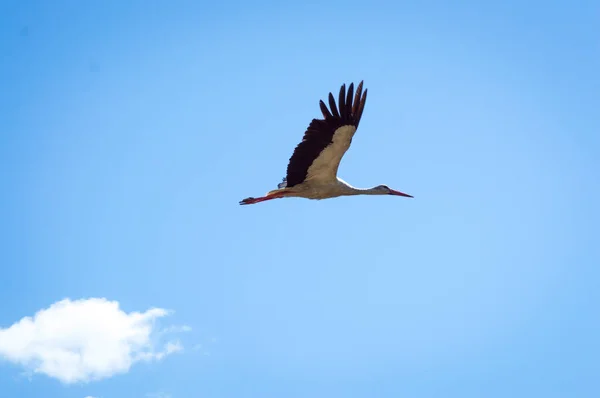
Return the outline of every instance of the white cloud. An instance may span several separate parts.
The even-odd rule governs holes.
[[[87,398],[95,398],[97,397],[89,396],[84,397]]]
[[[155,321],[169,314],[165,309],[152,308],[143,313],[137,312],[126,313],[119,308],[119,303],[101,298],[92,298],[73,301],[65,299],[37,312],[33,317],[25,317],[8,328],[0,329],[0,357],[24,367],[26,372],[41,373],[67,383],[85,382],[107,378],[119,373],[126,373],[133,364],[139,361],[161,360],[167,355],[183,350],[182,345],[177,341],[169,341],[159,350],[155,349],[160,331],[156,330]]]

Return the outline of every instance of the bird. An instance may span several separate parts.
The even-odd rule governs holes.
[[[296,146],[289,160],[286,175],[276,189],[267,192],[265,196],[259,197],[249,197],[240,201],[239,205],[249,205],[275,199],[294,197],[319,200],[343,196],[364,195],[390,195],[413,198],[413,196],[390,188],[386,185],[378,185],[368,189],[354,187],[337,177],[340,161],[349,148],[362,117],[367,97],[367,89],[363,90],[363,81],[360,81],[354,94],[354,83],[350,83],[347,92],[345,82],[340,88],[337,105],[333,95],[330,91],[328,98],[329,110],[324,102],[320,99],[319,104],[323,119],[312,119],[304,134],[302,141]]]

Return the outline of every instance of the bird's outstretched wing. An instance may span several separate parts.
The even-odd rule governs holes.
[[[353,82],[349,85],[347,93],[345,84],[341,85],[337,107],[333,94],[329,93],[329,101],[330,111],[322,100],[319,103],[324,119],[313,119],[306,131],[301,142],[296,147],[290,159],[287,169],[287,175],[278,186],[279,188],[292,187],[307,180],[318,180],[322,181],[335,180],[340,161],[350,146],[353,137],[359,124],[364,108],[367,96],[367,89],[362,93],[363,81],[358,84],[355,95]]]

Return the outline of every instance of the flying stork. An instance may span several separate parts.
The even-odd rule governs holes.
[[[330,111],[322,100],[319,103],[324,119],[313,119],[307,129],[302,140],[295,149],[289,161],[286,176],[276,189],[268,192],[265,196],[256,198],[250,197],[239,201],[240,205],[253,204],[269,200],[290,197],[299,197],[311,199],[324,199],[342,196],[359,195],[394,195],[412,198],[413,196],[394,190],[385,185],[380,185],[367,189],[355,188],[337,177],[337,173],[340,161],[349,148],[362,116],[367,96],[367,89],[362,93],[363,81],[360,81],[353,98],[354,84],[350,83],[347,93],[345,84],[341,85],[337,107],[333,94],[329,93],[329,101]]]

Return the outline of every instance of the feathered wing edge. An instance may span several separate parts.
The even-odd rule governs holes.
[[[344,125],[351,124],[358,128],[366,102],[367,94],[367,88],[363,91],[363,80],[358,85],[354,94],[354,83],[350,83],[347,93],[345,83],[341,86],[338,98],[338,106],[336,106],[335,98],[331,92],[328,94],[329,109],[322,99],[318,102],[324,119],[313,119],[309,126],[305,132],[302,142],[296,147],[288,166],[288,176],[289,174],[289,168],[300,146],[308,140],[312,134],[320,133],[319,127],[326,125],[331,134],[338,128]],[[271,194],[279,190],[287,187],[287,176],[277,185],[278,189],[268,192]],[[331,142],[331,138],[330,136],[327,145]]]

